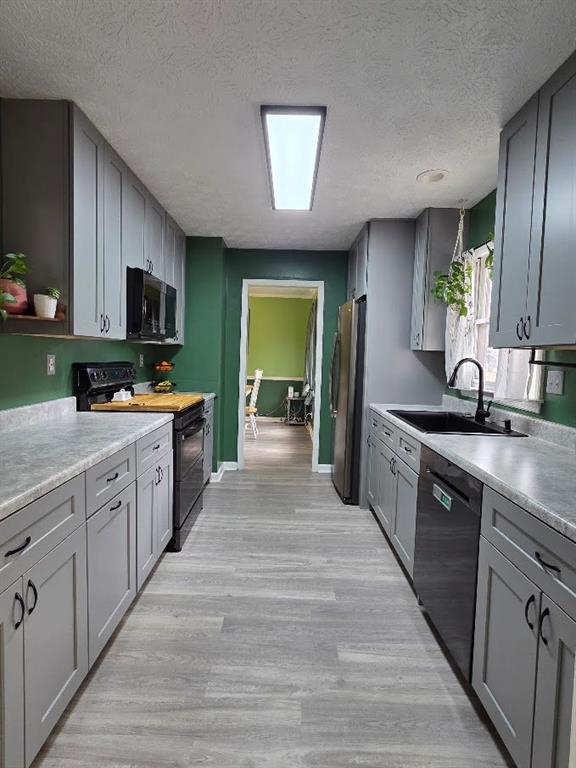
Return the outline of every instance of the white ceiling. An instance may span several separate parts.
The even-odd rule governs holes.
[[[498,130],[574,49],[576,38],[576,2],[570,0],[0,0],[0,91],[4,96],[68,98],[77,102],[189,235],[223,236],[230,246],[327,249],[347,247],[365,220],[375,217],[414,216],[424,207],[474,203],[495,187]],[[327,105],[328,113],[314,209],[311,213],[271,211],[259,115],[260,103]],[[449,170],[448,180],[432,186],[416,184],[415,174],[432,166]]]

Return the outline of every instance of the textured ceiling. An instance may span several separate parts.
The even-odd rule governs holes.
[[[189,234],[223,236],[230,247],[347,248],[363,221],[372,217],[413,216],[424,207],[476,202],[495,185],[498,131],[506,121],[572,51],[576,38],[576,2],[570,0],[169,0],[0,0],[0,92],[5,96],[66,98],[76,101]],[[271,210],[259,118],[260,103],[327,105],[328,115],[313,212],[276,212]],[[432,166],[449,170],[448,179],[434,187],[415,183],[415,174]]]

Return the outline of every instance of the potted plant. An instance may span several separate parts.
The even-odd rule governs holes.
[[[22,314],[27,310],[28,304],[26,288],[23,278],[29,271],[25,255],[21,253],[8,253],[4,255],[0,268],[0,315],[4,320],[7,314]]]
[[[52,287],[46,288],[44,293],[34,295],[34,305],[36,316],[48,319],[54,318],[56,314],[58,300],[61,294],[60,290]]]

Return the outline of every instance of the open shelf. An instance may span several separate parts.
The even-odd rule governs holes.
[[[34,315],[20,314],[12,314],[8,313],[6,320],[23,320],[36,321],[47,322],[60,323],[65,322],[65,317],[46,318],[40,317]]]

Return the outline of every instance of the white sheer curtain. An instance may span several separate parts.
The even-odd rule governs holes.
[[[498,364],[494,396],[495,400],[527,401],[538,402],[542,400],[542,366],[529,365],[530,352],[526,350],[508,349],[499,349]],[[536,352],[537,359],[543,359],[543,352]]]

